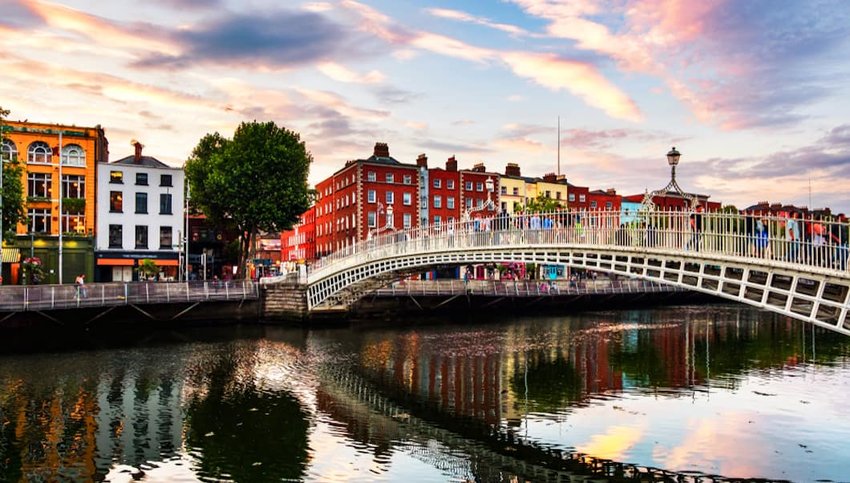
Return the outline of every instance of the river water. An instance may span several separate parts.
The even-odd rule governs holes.
[[[313,330],[255,326],[196,329],[154,333],[132,344],[90,340],[85,349],[0,355],[0,480],[5,481],[496,481],[565,481],[578,475],[594,476],[600,481],[681,479],[699,481],[752,478],[799,481],[850,481],[850,339],[774,315],[736,306],[684,306],[632,311],[589,312],[568,316],[531,316],[445,322],[437,320]]]

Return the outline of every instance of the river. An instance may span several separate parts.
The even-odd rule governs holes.
[[[257,326],[206,327],[149,333],[130,342],[91,336],[60,351],[22,345],[16,353],[0,356],[0,480],[5,481],[560,481],[581,475],[609,481],[681,479],[696,481],[751,478],[798,481],[850,481],[850,420],[847,416],[847,389],[850,385],[850,339],[782,317],[739,306],[701,305],[626,311],[596,311],[564,316],[508,316],[486,320],[407,320],[403,323],[310,329]]]

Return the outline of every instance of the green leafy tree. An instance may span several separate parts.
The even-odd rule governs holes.
[[[537,197],[531,200],[526,204],[525,211],[528,212],[551,212],[562,208],[561,202],[547,197],[541,192]]]
[[[236,130],[232,139],[227,139],[218,133],[208,134],[201,139],[185,165],[192,201],[212,222],[221,227],[234,228],[239,235],[239,258],[237,278],[244,277],[245,264],[249,258],[259,232],[279,232],[290,228],[309,206],[310,191],[306,182],[312,158],[298,134],[271,122],[242,123]]]
[[[2,232],[0,238],[6,240],[11,238],[15,233],[17,224],[26,221],[26,212],[24,206],[23,186],[21,181],[23,173],[23,169],[17,159],[2,155],[2,174],[2,215]],[[0,107],[0,146],[3,142],[3,120],[9,115],[10,111]]]
[[[138,265],[137,270],[141,278],[147,279],[151,278],[155,276],[159,273],[159,269],[155,263],[152,259],[141,259]]]

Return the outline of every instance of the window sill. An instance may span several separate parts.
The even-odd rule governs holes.
[[[158,214],[163,215],[173,215],[173,212],[161,212]]]
[[[123,214],[123,210],[110,210],[109,213],[122,214]]]
[[[136,211],[135,214],[148,214],[148,212],[146,211]]]

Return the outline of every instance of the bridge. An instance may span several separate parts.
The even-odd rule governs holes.
[[[628,223],[622,223],[620,211],[538,213],[473,220],[397,231],[388,226],[383,234],[341,249],[315,263],[306,276],[306,308],[312,313],[347,309],[360,298],[404,277],[438,267],[517,262],[563,266],[637,278],[691,290],[769,310],[850,336],[850,273],[848,269],[848,223],[817,219],[794,220],[798,229],[793,229],[785,217],[745,215],[734,213],[698,213],[679,211],[646,211]],[[796,232],[798,239],[788,236]]]

